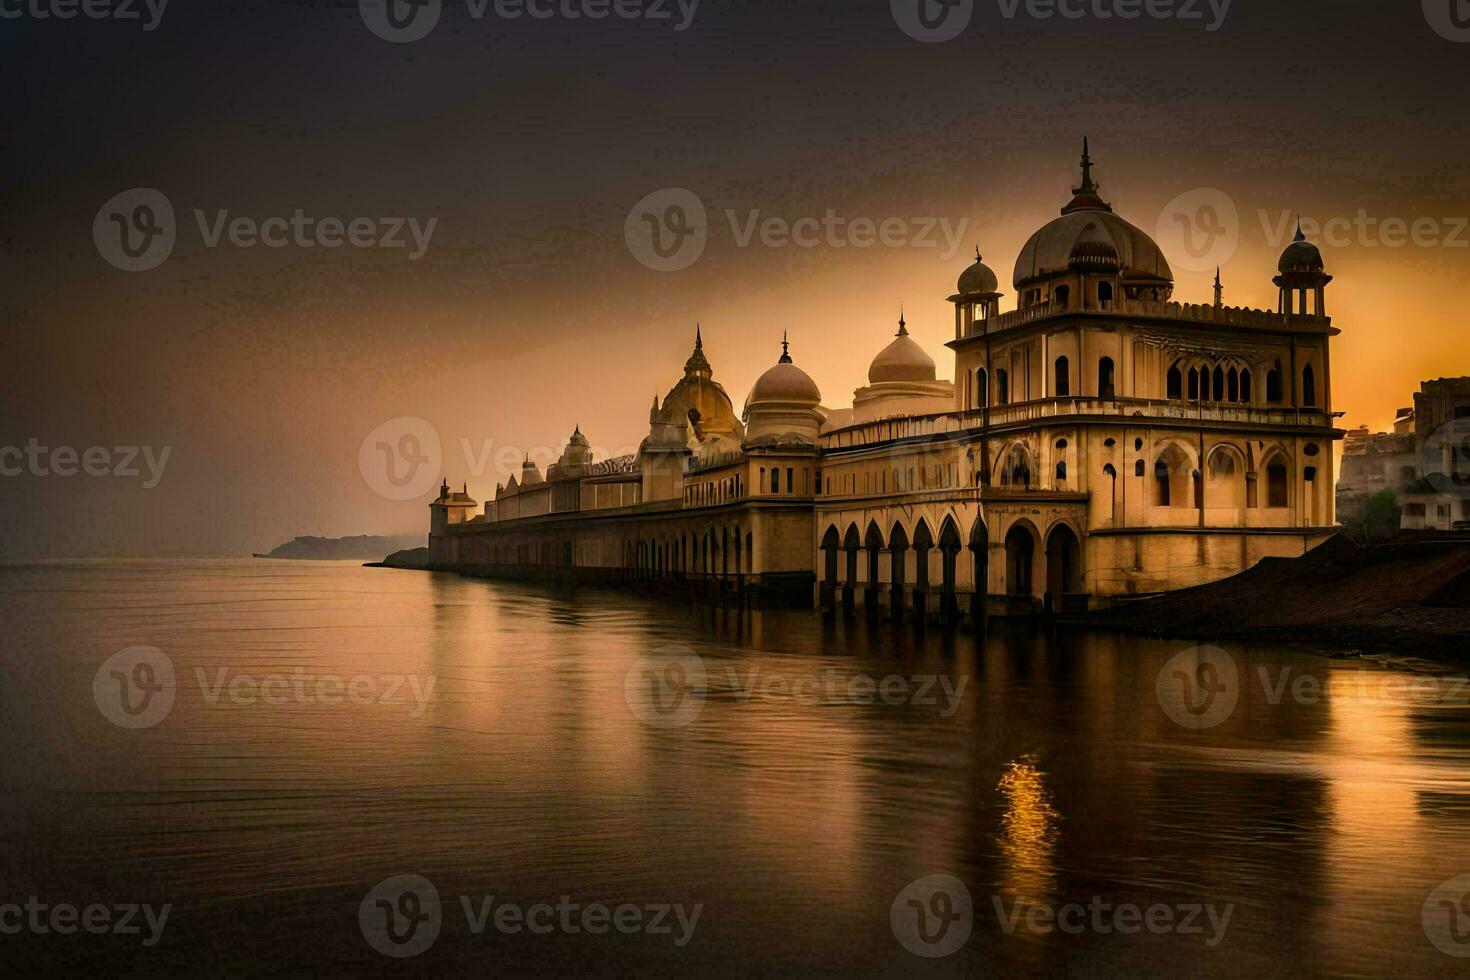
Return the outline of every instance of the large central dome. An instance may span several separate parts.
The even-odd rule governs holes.
[[[1091,178],[1091,161],[1084,143],[1082,185],[1074,190],[1074,198],[1062,211],[1061,216],[1045,225],[1030,238],[1019,254],[1013,276],[1013,284],[1018,290],[1029,281],[1067,273],[1080,240],[1086,237],[1087,251],[1095,251],[1105,238],[1115,249],[1122,278],[1173,281],[1172,271],[1158,246],[1148,234],[1116,215],[1097,193],[1098,188]]]

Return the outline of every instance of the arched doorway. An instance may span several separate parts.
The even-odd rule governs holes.
[[[945,622],[952,622],[958,619],[958,610],[955,592],[956,588],[957,556],[961,548],[961,538],[953,519],[947,517],[942,525],[939,543],[942,561],[942,578],[940,608],[941,619]]]
[[[884,546],[883,538],[876,524],[870,522],[865,538],[864,546],[868,553],[867,576],[865,591],[865,604],[870,613],[876,613],[878,606],[878,598],[880,586],[879,556]]]
[[[890,535],[889,546],[891,566],[891,582],[890,611],[895,621],[901,620],[905,606],[906,554],[909,547],[908,536],[902,525],[896,523]]]
[[[982,518],[977,518],[971,530],[968,546],[971,552],[973,571],[973,589],[971,597],[971,619],[974,624],[983,625],[986,619],[986,603],[988,592],[988,561],[989,541],[988,528]]]
[[[1080,545],[1076,533],[1067,524],[1058,524],[1049,534],[1047,544],[1047,565],[1048,591],[1053,611],[1061,611],[1066,608],[1065,596],[1080,594],[1083,590],[1080,557]]]
[[[858,578],[858,553],[861,548],[861,538],[855,524],[850,524],[844,539],[844,547],[846,554],[846,560],[845,577],[843,591],[843,602],[844,608],[850,611],[854,604],[855,594]]]
[[[1033,573],[1035,546],[1035,539],[1028,526],[1022,523],[1017,523],[1010,528],[1005,540],[1005,546],[1007,562],[1005,587],[1007,596],[1031,598],[1033,594]]]
[[[916,527],[913,542],[916,572],[913,594],[913,607],[921,622],[928,616],[928,595],[930,590],[929,573],[929,556],[934,546],[934,541],[926,521],[921,519]]]
[[[820,596],[821,608],[832,609],[835,605],[838,565],[838,552],[840,545],[840,539],[836,526],[830,526],[826,532],[821,543],[821,549],[823,553],[823,578]]]

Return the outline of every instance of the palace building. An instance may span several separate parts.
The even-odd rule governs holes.
[[[831,408],[783,343],[779,360],[755,382],[740,413],[715,377],[699,331],[683,376],[650,412],[648,435],[636,455],[596,462],[580,429],[544,476],[531,461],[484,506],[446,486],[431,507],[430,557],[435,566],[494,577],[656,581],[733,601],[812,603],[928,619],[1072,609],[1203,584],[1237,573],[1266,556],[1297,557],[1335,533],[1333,446],[1341,437],[1331,405],[1327,276],[1320,251],[1299,232],[1275,270],[1280,303],[1275,311],[1225,307],[1218,275],[1212,304],[1176,303],[1168,260],[1148,235],[1116,214],[1101,196],[1084,146],[1082,178],[1070,201],[1022,246],[1012,274],[1017,308],[1002,313],[999,277],[977,255],[954,291],[953,381],[939,379],[936,361],[909,336],[902,316],[894,340],[876,355],[849,408]]]

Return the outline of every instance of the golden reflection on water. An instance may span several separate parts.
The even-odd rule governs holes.
[[[1001,848],[1004,861],[1003,890],[1010,895],[1035,901],[1053,894],[1055,887],[1054,851],[1056,847],[1058,812],[1052,805],[1045,784],[1045,774],[1036,766],[1034,757],[1027,756],[1010,762],[997,787],[1007,801],[1001,819]]]

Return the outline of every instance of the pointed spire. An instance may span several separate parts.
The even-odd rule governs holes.
[[[1093,163],[1090,156],[1090,147],[1088,138],[1084,137],[1083,155],[1081,160],[1082,184],[1073,189],[1074,199],[1060,212],[1065,215],[1079,210],[1093,210],[1112,211],[1110,206],[1098,196],[1098,186],[1092,176]]]
[[[1214,282],[1214,305],[1218,308],[1223,305],[1223,288],[1219,266],[1217,266],[1216,274]]]
[[[909,335],[906,327],[906,322],[904,313],[903,304],[901,304],[901,313],[899,323],[899,330],[896,336],[903,337]]]
[[[983,261],[980,248],[976,244],[975,251],[975,258],[977,263]]]
[[[1299,213],[1296,232],[1294,240],[1296,242],[1302,242],[1307,240],[1302,228],[1302,221]]]
[[[781,363],[788,364],[793,363],[789,353],[789,341],[788,332],[783,330],[783,339],[782,344],[783,352],[777,363]]]
[[[702,350],[702,336],[701,325],[697,320],[696,329],[696,339],[695,350]]]

